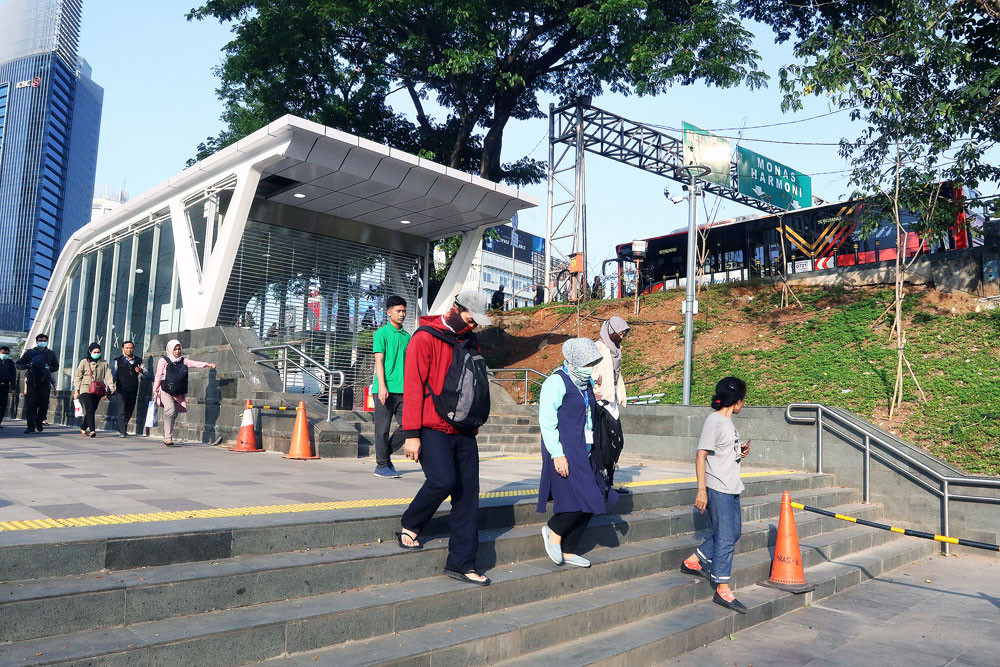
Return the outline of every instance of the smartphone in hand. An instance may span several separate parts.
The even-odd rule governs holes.
[[[750,443],[753,439],[748,439],[747,441],[741,444],[741,458],[748,456]]]

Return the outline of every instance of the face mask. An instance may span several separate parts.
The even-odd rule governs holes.
[[[36,341],[37,347],[38,347],[43,349],[47,347],[47,341]]]
[[[575,368],[570,367],[570,372],[575,376],[581,379],[591,379],[594,371],[594,367],[590,366],[585,367]]]
[[[454,308],[445,316],[445,323],[455,332],[456,336],[460,336],[466,334],[472,330],[473,325],[467,324],[458,310]]]
[[[9,355],[5,353],[0,353],[0,360],[4,360],[8,359]]]
[[[101,353],[91,353],[90,356],[93,360],[98,360],[102,357]]]

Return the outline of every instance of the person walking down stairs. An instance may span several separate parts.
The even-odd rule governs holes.
[[[192,360],[184,357],[180,342],[174,338],[167,343],[165,356],[158,361],[154,379],[153,395],[157,405],[162,406],[163,442],[164,446],[173,446],[173,426],[178,414],[187,411],[186,394],[188,390],[188,368],[216,368],[216,364]]]
[[[598,406],[591,381],[593,370],[603,357],[595,344],[590,339],[576,338],[563,343],[564,365],[547,378],[542,386],[539,402],[539,423],[542,433],[542,467],[537,511],[544,514],[549,500],[553,500],[553,515],[541,530],[546,552],[553,563],[589,567],[591,562],[578,554],[578,546],[591,516],[606,513],[606,502],[612,505],[617,501],[618,493],[609,487],[591,457],[596,410],[604,409]]]
[[[708,509],[712,529],[712,533],[681,566],[681,572],[707,578],[715,587],[714,603],[745,615],[747,609],[733,594],[730,585],[734,549],[742,533],[740,495],[745,489],[740,474],[742,460],[749,452],[749,442],[741,443],[739,434],[731,418],[742,410],[747,389],[744,381],[735,377],[726,377],[719,381],[711,405],[714,412],[706,418],[699,440],[696,461],[697,494],[694,505],[702,515]]]

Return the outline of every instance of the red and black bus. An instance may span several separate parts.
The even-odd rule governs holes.
[[[854,201],[827,204],[770,215],[750,216],[701,225],[704,239],[697,239],[706,283],[738,281],[780,274],[784,255],[785,271],[790,274],[885,261],[896,258],[896,231],[893,221],[887,220],[863,239],[858,227],[861,220],[862,203]],[[645,294],[682,285],[686,273],[687,233],[685,229],[666,235],[647,239],[646,257],[639,266],[639,288]],[[935,242],[920,239],[916,233],[906,233],[905,256],[956,250],[981,245],[983,219],[963,208],[945,237]],[[626,269],[634,260],[630,242],[617,246],[619,295],[627,294]],[[966,201],[980,196],[967,186],[948,187],[953,201]],[[911,214],[902,214],[904,227],[915,218]]]

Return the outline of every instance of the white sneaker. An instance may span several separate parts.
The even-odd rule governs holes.
[[[550,541],[550,530],[547,525],[544,525],[541,532],[546,552],[549,558],[557,565],[563,565],[563,556],[560,545],[553,545]]]

